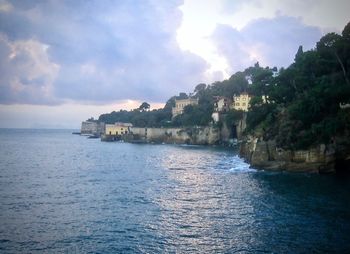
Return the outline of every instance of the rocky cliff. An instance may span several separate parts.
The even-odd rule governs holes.
[[[345,172],[350,172],[350,145],[348,140],[343,137],[337,137],[332,144],[327,145],[321,144],[307,150],[285,150],[276,146],[276,142],[273,140],[265,141],[260,138],[252,136],[247,136],[241,141],[240,148],[240,156],[242,157],[255,168],[269,170],[283,170],[295,172],[313,172],[322,173]]]

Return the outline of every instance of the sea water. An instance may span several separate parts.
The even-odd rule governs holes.
[[[238,157],[237,150],[198,146],[115,143],[107,143],[72,134],[70,130],[15,130],[1,129],[0,137],[0,253],[192,253],[326,253],[333,252],[344,253],[350,251],[350,180],[336,175],[300,174],[258,171],[251,168]]]

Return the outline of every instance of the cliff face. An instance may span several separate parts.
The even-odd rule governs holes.
[[[247,113],[243,113],[242,118],[243,119],[238,120],[236,123],[236,131],[237,139],[239,139],[239,140],[244,138],[244,130],[246,129],[246,125]]]
[[[283,170],[297,172],[305,172],[332,173],[338,171],[346,172],[345,171],[350,172],[350,147],[345,139],[340,137],[335,140],[334,144],[328,145],[321,144],[316,147],[305,150],[298,150],[294,151],[290,150],[284,150],[276,146],[276,142],[272,140],[270,141],[264,141],[252,136],[247,136],[240,146],[240,156],[242,157],[254,167],[259,169],[272,170]]]

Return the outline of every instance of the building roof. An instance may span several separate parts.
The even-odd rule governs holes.
[[[213,96],[215,102],[217,102],[223,99],[226,100],[230,100],[230,98],[223,96]]]
[[[128,127],[132,127],[133,125],[131,123],[117,122],[113,124],[106,124],[107,127],[112,126],[117,126]]]
[[[175,99],[175,102],[188,101],[197,101],[200,99],[196,98],[191,97],[184,99]]]

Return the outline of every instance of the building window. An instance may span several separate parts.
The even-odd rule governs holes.
[[[247,99],[244,97],[243,100],[244,101]]]
[[[113,132],[109,131],[109,135],[112,135],[112,133]]]
[[[118,131],[116,131],[116,135],[118,135]]]
[[[242,106],[246,106],[246,103],[243,103]]]
[[[236,103],[236,106],[240,106],[240,103]]]

